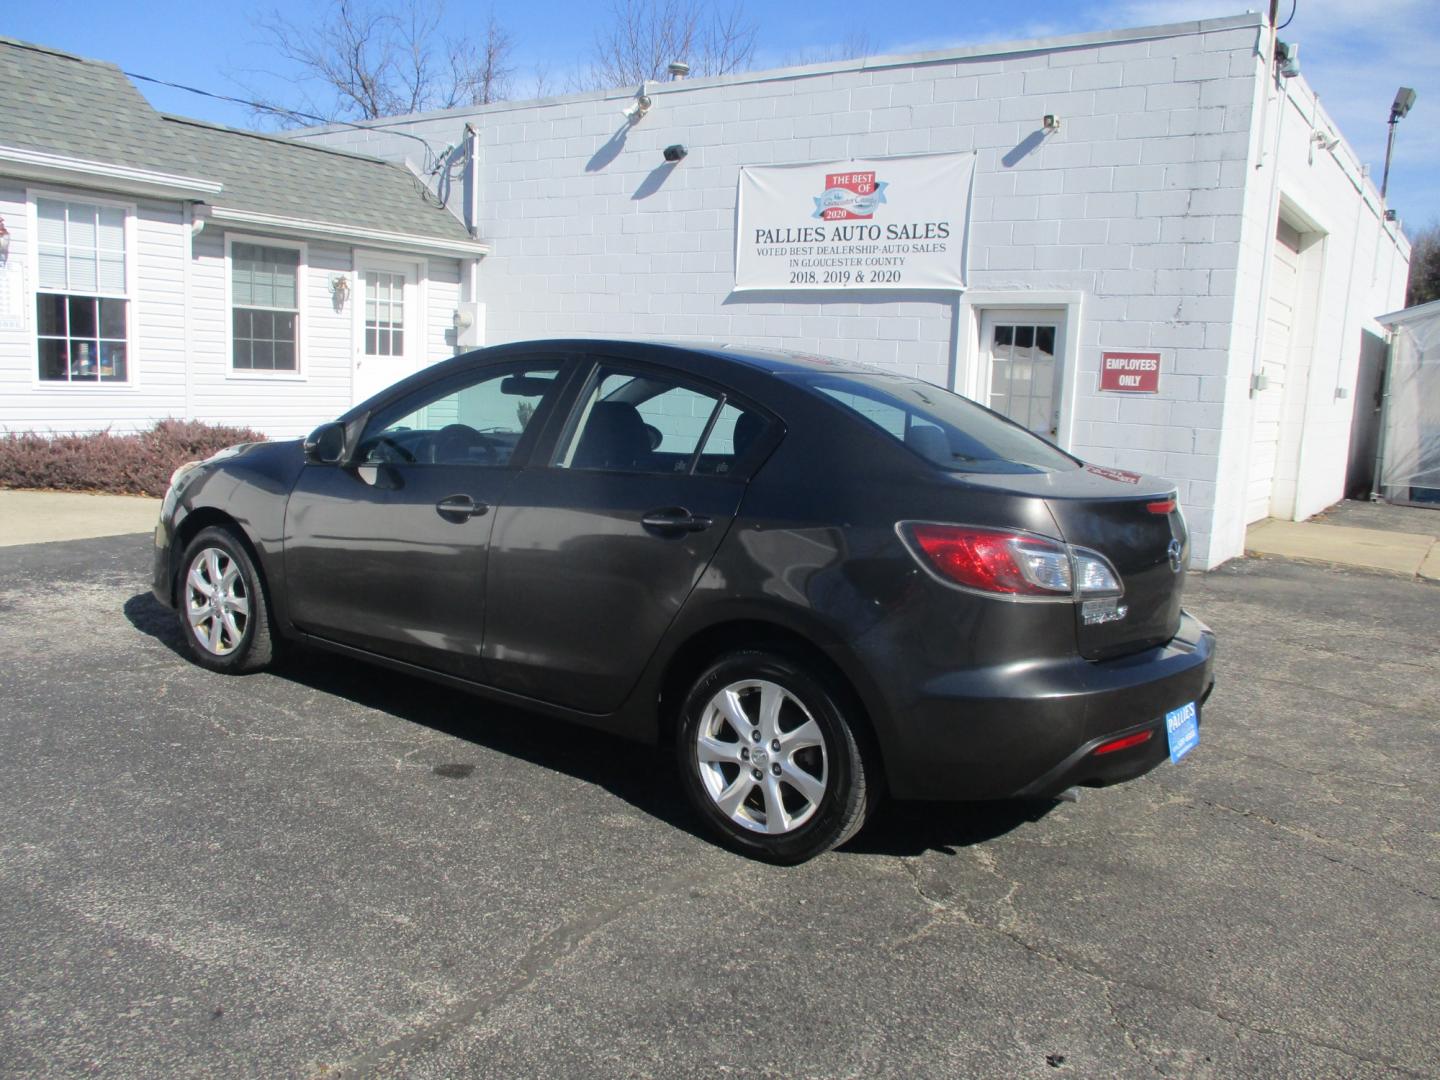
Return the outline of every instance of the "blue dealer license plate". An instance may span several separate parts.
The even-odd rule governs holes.
[[[1171,763],[1177,762],[1199,743],[1198,715],[1196,704],[1191,702],[1166,714],[1165,719]]]

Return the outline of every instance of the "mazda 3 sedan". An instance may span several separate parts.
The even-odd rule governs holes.
[[[777,862],[800,862],[858,832],[882,791],[907,799],[1050,798],[1072,787],[1125,781],[1193,748],[1212,679],[1213,634],[1180,606],[1189,541],[1173,484],[1121,470],[1088,466],[990,410],[922,381],[839,360],[742,348],[576,340],[505,344],[430,366],[298,441],[242,445],[176,471],[156,531],[154,594],[174,609],[193,659],[220,673],[261,670],[288,644],[307,643],[640,741],[672,744],[685,787],[701,817],[731,847]]]

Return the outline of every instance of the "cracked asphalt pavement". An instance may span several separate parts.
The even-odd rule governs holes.
[[[1440,1015],[1440,589],[1417,582],[1263,559],[1192,577],[1188,605],[1220,633],[1219,686],[1205,713],[1201,746],[1181,764],[1056,807],[889,804],[849,847],[790,870],[745,861],[704,841],[662,754],[337,659],[303,653],[279,673],[229,679],[185,662],[172,619],[146,592],[150,540],[143,535],[0,550],[0,1076],[368,1077],[1433,1076],[1440,1072],[1435,1025]]]

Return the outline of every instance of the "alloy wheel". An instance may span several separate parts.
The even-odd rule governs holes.
[[[185,578],[186,614],[191,630],[200,646],[211,655],[222,657],[231,654],[243,641],[251,613],[249,591],[239,565],[230,553],[218,547],[205,547],[192,558]]]
[[[718,691],[705,706],[696,735],[696,753],[701,781],[713,802],[732,822],[746,829],[771,835],[785,834],[801,827],[815,815],[827,790],[829,775],[828,749],[822,729],[801,700],[778,683],[760,678],[731,683]]]

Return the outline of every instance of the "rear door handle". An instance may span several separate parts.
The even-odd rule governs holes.
[[[710,528],[714,523],[712,518],[693,514],[683,508],[670,507],[649,511],[641,519],[642,526],[652,529],[676,532],[698,532]]]
[[[477,503],[468,495],[459,494],[449,496],[440,500],[436,505],[437,512],[444,517],[462,518],[466,519],[483,515],[488,512],[489,506],[483,503]]]

